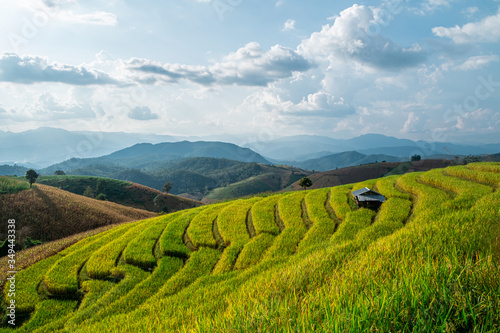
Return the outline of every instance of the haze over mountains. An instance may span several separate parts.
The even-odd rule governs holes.
[[[240,138],[232,137],[227,139],[253,151],[232,146],[233,152],[228,152],[229,144],[198,143],[195,149],[188,142],[174,146],[164,144],[159,146],[145,145],[143,143],[153,144],[182,141],[190,138],[184,138],[165,135],[124,133],[118,132],[74,132],[53,128],[39,128],[39,129],[16,133],[0,131],[0,164],[16,164],[39,169],[74,158],[93,158],[108,155],[109,160],[123,159],[126,154],[132,154],[138,160],[156,161],[187,157],[215,157],[226,158],[245,162],[278,163],[310,168],[308,163],[295,163],[311,160],[338,153],[355,151],[365,155],[389,155],[376,157],[372,161],[379,160],[395,161],[400,160],[389,156],[407,158],[415,154],[423,156],[442,157],[442,155],[491,154],[500,152],[500,143],[492,144],[474,145],[416,141],[391,137],[378,134],[368,134],[350,139],[342,140],[319,136],[311,136],[307,135],[283,137],[272,140],[242,144],[244,137]],[[196,141],[213,141],[213,139],[198,137]],[[119,151],[131,146],[129,150]],[[248,154],[246,158],[241,157]]]

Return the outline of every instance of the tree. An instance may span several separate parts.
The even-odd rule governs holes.
[[[302,178],[299,182],[299,186],[303,187],[304,190],[306,190],[306,188],[312,186],[313,183],[312,182],[310,178],[306,177]]]
[[[30,189],[32,186],[32,184],[36,182],[36,180],[39,176],[36,172],[35,170],[31,169],[27,171],[26,174],[25,178],[29,181],[30,185]]]
[[[62,175],[66,175],[64,171],[62,170],[56,170],[54,173],[54,175],[60,176]]]
[[[91,198],[94,198],[94,190],[89,186],[87,186],[83,193],[83,197],[84,196]]]
[[[416,154],[412,156],[411,157],[411,161],[419,161],[421,160],[421,156],[417,154]]]
[[[172,188],[172,183],[168,182],[166,182],[163,186],[162,190],[164,193],[168,193]]]

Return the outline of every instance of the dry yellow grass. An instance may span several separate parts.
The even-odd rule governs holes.
[[[56,240],[103,226],[149,218],[158,215],[148,211],[127,207],[109,202],[92,199],[74,194],[49,186],[38,184],[32,189],[13,194],[0,195],[0,221],[6,221],[10,219],[16,219],[16,237],[20,245],[28,237],[46,242]],[[6,238],[7,229],[3,227],[0,231],[0,240]]]

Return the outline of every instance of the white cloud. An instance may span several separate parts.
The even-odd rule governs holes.
[[[423,7],[425,11],[433,11],[439,8],[444,7],[449,7],[452,1],[454,0],[427,0],[423,2]]]
[[[496,15],[489,16],[478,22],[468,23],[461,27],[457,26],[449,28],[443,27],[436,27],[432,29],[434,34],[439,37],[446,37],[452,39],[454,43],[459,44],[490,42],[497,42],[500,38],[500,8]]]
[[[288,19],[284,24],[282,30],[283,31],[288,31],[293,30],[295,29],[295,25],[296,21],[292,19]]]
[[[55,15],[60,21],[64,22],[80,24],[85,24],[107,26],[116,26],[117,22],[117,18],[115,14],[101,11],[88,14],[77,14],[72,11],[60,11]]]
[[[258,43],[252,42],[225,57],[221,61],[209,66],[196,66],[176,64],[164,64],[143,59],[131,59],[128,63],[129,69],[141,73],[140,81],[147,83],[154,83],[160,81],[171,83],[176,83],[182,80],[186,80],[204,85],[218,84],[223,85],[263,86],[280,79],[290,77],[296,72],[306,71],[312,67],[311,63],[291,49],[276,45],[268,51],[264,52]]]
[[[90,85],[115,84],[118,83],[106,73],[92,69],[88,69],[83,66],[75,66],[56,63],[49,63],[47,58],[36,56],[20,55],[13,53],[4,53],[0,55],[0,82],[9,82],[25,84],[31,84],[43,82],[57,82],[75,85]]]
[[[159,118],[158,114],[152,112],[150,108],[148,107],[136,107],[128,113],[128,117],[131,119],[139,120],[143,121],[150,120],[154,120]]]
[[[462,70],[466,71],[469,70],[473,70],[481,68],[493,62],[498,62],[500,59],[497,55],[491,55],[487,56],[476,56],[468,58],[466,61],[459,65],[452,68],[454,70]]]
[[[421,122],[420,117],[419,117],[413,112],[409,112],[408,117],[401,131],[401,132],[406,133],[413,132],[421,130],[419,126]]]
[[[27,114],[27,119],[35,119],[45,121],[51,120],[72,119],[89,119],[96,118],[96,113],[90,105],[85,103],[80,104],[72,102],[65,102],[58,100],[50,93],[44,93],[39,96],[37,101],[31,105],[27,105],[21,113]],[[26,114],[24,117],[26,120]]]
[[[308,39],[304,40],[298,48],[300,54],[314,58],[334,57],[337,62],[342,59],[347,62],[355,61],[360,64],[370,66],[374,68],[394,70],[415,66],[423,62],[426,58],[425,54],[417,44],[410,48],[402,48],[390,40],[378,34],[373,34],[372,29],[374,24],[377,24],[377,18],[373,9],[362,5],[353,5],[353,6],[341,12],[332,25],[324,25],[321,31],[313,33]]]
[[[117,17],[115,14],[103,11],[98,11],[90,13],[80,13],[73,10],[66,9],[67,7],[71,7],[81,11],[84,7],[76,0],[18,0],[17,4],[40,15],[47,15],[51,19],[69,23],[94,25],[109,26],[116,26],[117,22]]]
[[[473,7],[469,7],[462,10],[462,14],[469,18],[471,17],[479,11],[479,8],[475,6]]]

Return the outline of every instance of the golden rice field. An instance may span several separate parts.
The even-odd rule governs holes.
[[[474,163],[419,173],[413,173],[331,188],[279,194],[263,198],[244,199],[187,210],[147,220],[121,225],[86,238],[48,258],[40,261],[19,272],[16,277],[16,332],[500,332],[500,163]],[[368,186],[383,194],[387,199],[377,211],[356,207],[350,191]],[[4,332],[12,332],[4,317]],[[4,303],[9,299],[6,289],[3,294]]]

